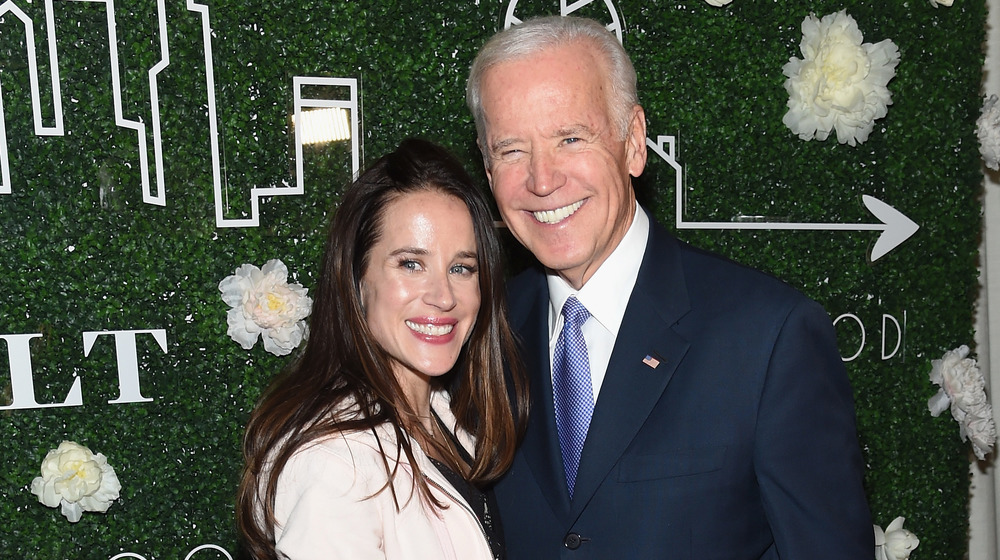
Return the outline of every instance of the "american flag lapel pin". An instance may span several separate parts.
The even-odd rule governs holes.
[[[646,355],[642,362],[649,367],[654,369],[657,368],[660,363],[660,360],[656,358],[651,355]]]

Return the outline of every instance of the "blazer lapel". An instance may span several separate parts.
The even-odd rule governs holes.
[[[676,241],[651,219],[650,237],[636,283],[630,298],[595,408],[582,455],[572,503],[572,514],[581,512],[642,426],[669,383],[690,343],[672,330],[672,326],[688,311],[689,305]],[[551,400],[551,383],[546,384]]]
[[[527,290],[536,292],[530,296],[523,294],[518,299],[526,304],[511,309],[513,326],[521,338],[521,351],[530,379],[530,389],[532,406],[527,429],[520,451],[554,512],[560,519],[569,513],[569,497],[562,465],[561,454],[555,422],[548,345],[548,290],[544,274],[539,273]]]

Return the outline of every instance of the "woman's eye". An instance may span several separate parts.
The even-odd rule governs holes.
[[[415,271],[420,270],[420,265],[417,261],[411,260],[402,260],[399,264],[400,267],[408,270]]]
[[[460,265],[456,265],[452,267],[451,272],[454,274],[469,275],[474,274],[476,270],[474,265],[466,265],[462,264]]]

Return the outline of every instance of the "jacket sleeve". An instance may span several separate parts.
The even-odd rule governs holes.
[[[381,486],[372,484],[370,473],[359,467],[351,456],[333,452],[320,444],[298,452],[290,461],[279,477],[275,508],[278,525],[276,529],[276,550],[290,560],[368,559],[384,559],[383,542],[383,527],[378,500],[371,497]]]
[[[777,338],[769,363],[761,397],[754,455],[755,469],[761,489],[763,502],[779,558],[850,559],[871,557],[874,544],[872,522],[863,487],[864,466],[858,441],[852,392],[836,343],[836,337],[830,318],[817,303],[807,300],[791,309]]]

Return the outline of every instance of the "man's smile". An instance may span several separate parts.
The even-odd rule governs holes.
[[[584,201],[580,200],[572,204],[552,210],[538,211],[532,212],[532,215],[540,222],[548,224],[558,223],[576,212],[582,205]]]

